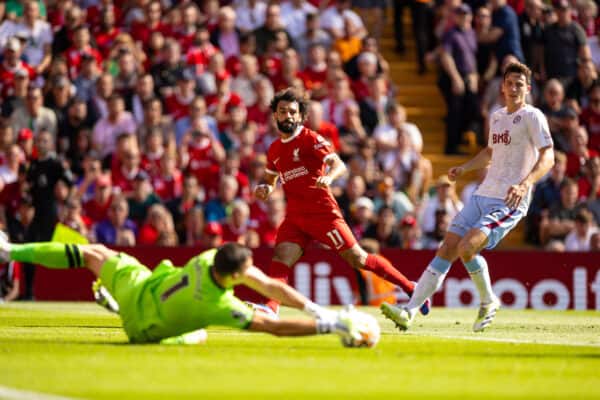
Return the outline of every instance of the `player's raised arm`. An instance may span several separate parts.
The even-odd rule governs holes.
[[[454,181],[464,173],[473,170],[480,169],[484,168],[488,166],[491,160],[492,156],[492,148],[488,146],[483,149],[476,155],[470,160],[460,166],[450,168],[448,172],[448,176],[451,181]]]
[[[343,161],[339,157],[336,153],[331,153],[325,157],[324,161],[328,166],[328,170],[325,175],[318,177],[316,181],[316,186],[325,188],[330,186],[333,181],[341,176],[345,173],[347,169]]]

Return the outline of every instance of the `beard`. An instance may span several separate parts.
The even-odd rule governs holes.
[[[296,130],[299,125],[299,122],[292,122],[287,120],[285,121],[277,121],[277,126],[278,130],[286,134],[292,134]]]

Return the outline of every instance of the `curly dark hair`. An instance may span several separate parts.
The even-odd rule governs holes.
[[[308,106],[308,102],[305,96],[295,89],[291,87],[280,91],[276,93],[271,102],[270,107],[273,113],[277,112],[277,107],[280,101],[293,102],[297,102],[299,107],[299,111],[303,119],[306,117]]]

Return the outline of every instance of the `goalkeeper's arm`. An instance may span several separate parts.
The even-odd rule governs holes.
[[[245,272],[241,283],[247,286],[266,297],[279,301],[282,305],[298,309],[303,311],[318,319],[330,319],[334,318],[335,313],[316,304],[296,290],[290,286],[278,280],[269,277],[256,267],[252,266]]]

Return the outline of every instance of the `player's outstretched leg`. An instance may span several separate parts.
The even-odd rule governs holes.
[[[48,268],[55,269],[61,269],[78,268],[84,266],[84,256],[78,245],[74,244],[66,244],[50,242],[39,242],[23,244],[15,244],[9,243],[5,233],[0,238],[0,261],[5,262],[12,260],[16,261],[42,265]]]
[[[451,262],[440,257],[436,256],[422,274],[418,282],[408,303],[405,307],[398,307],[385,303],[382,304],[380,308],[385,317],[393,321],[400,330],[407,330],[410,326],[417,312],[422,306],[435,292],[441,285],[451,265]]]
[[[501,302],[493,292],[487,263],[484,257],[478,254],[469,261],[463,263],[470,275],[478,291],[481,302],[477,317],[473,325],[473,331],[478,333],[482,331],[491,324],[497,312],[501,305]]]
[[[363,269],[370,271],[384,279],[398,286],[412,298],[415,287],[415,283],[411,281],[395,267],[383,256],[373,253],[368,253],[358,244],[349,249],[339,253],[352,267]],[[429,313],[430,303],[428,299],[422,302],[420,306],[421,314],[426,315]]]
[[[6,235],[2,234],[0,237],[0,262],[6,262],[11,260],[39,265],[52,269],[88,268],[96,277],[99,277],[103,264],[111,257],[118,254],[117,252],[99,244],[86,244],[82,245],[74,244],[68,244],[53,242],[37,242],[21,244],[14,244],[9,242]]]

